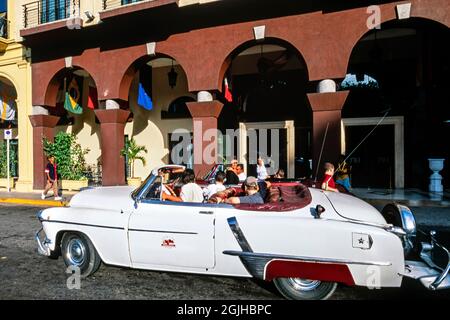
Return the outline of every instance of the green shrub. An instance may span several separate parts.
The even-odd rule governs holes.
[[[54,142],[49,141],[45,137],[43,140],[44,151],[46,155],[54,155],[57,164],[58,172],[60,179],[69,180],[82,180],[87,179],[86,175],[86,171],[85,155],[90,151],[88,148],[82,149],[81,145],[76,140],[76,136],[73,134],[63,132],[59,132],[55,137]]]

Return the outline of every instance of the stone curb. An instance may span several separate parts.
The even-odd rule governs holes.
[[[25,205],[37,206],[56,207],[62,207],[67,206],[67,202],[65,201],[44,200],[34,199],[11,198],[10,198],[0,198],[0,203],[12,204]]]

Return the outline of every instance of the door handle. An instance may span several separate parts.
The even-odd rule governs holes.
[[[199,211],[199,214],[212,214],[215,212],[213,211]]]

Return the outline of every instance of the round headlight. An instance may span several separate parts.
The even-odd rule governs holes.
[[[386,220],[386,222],[401,228],[405,231],[407,235],[414,235],[416,232],[416,223],[414,215],[408,207],[403,205],[393,203],[385,206],[382,211],[382,215]]]
[[[415,234],[416,232],[416,221],[414,216],[412,212],[407,206],[401,205],[397,205],[398,209],[399,208],[402,225],[402,227],[408,235]]]

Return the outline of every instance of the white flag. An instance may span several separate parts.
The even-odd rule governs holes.
[[[8,121],[11,121],[15,119],[15,101],[10,98],[5,98],[7,97],[0,96],[0,110],[1,114],[0,115],[0,119]]]

